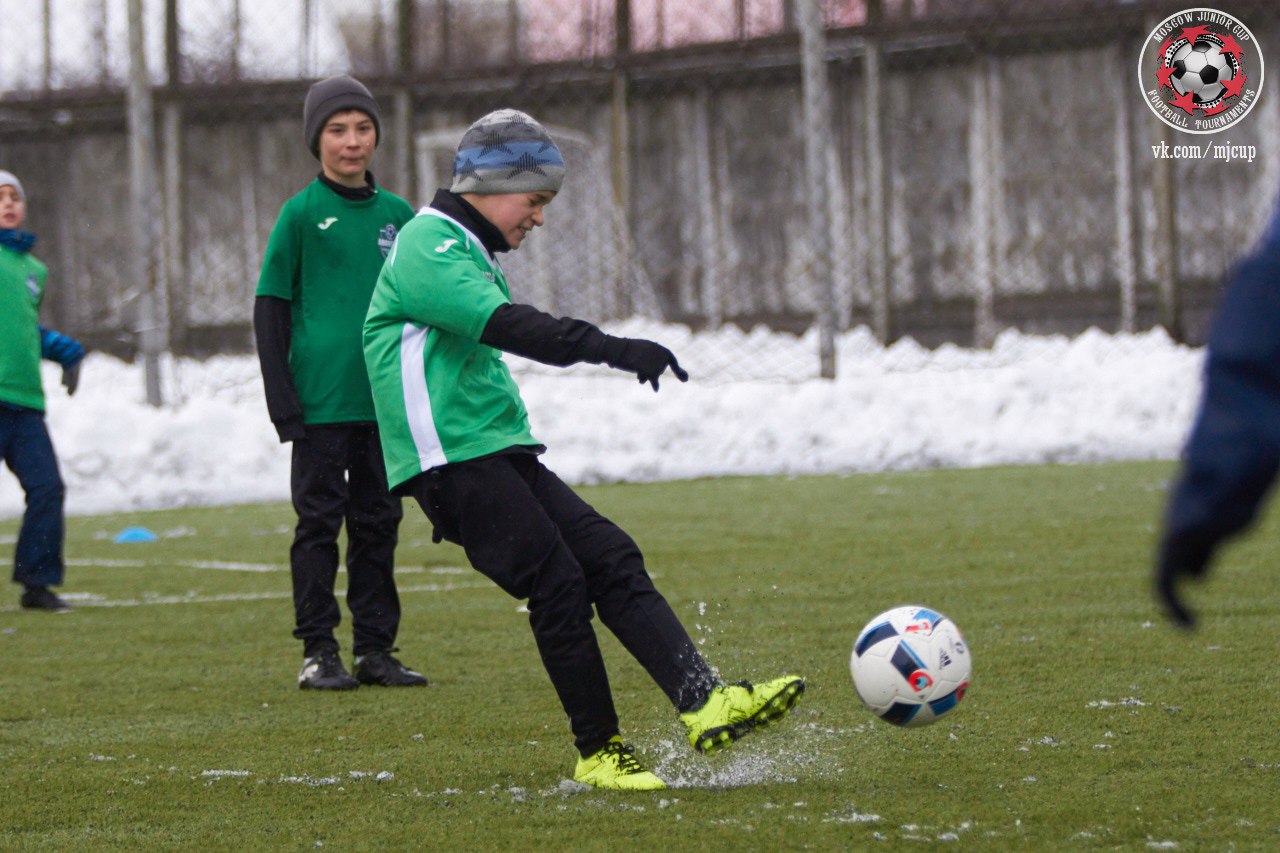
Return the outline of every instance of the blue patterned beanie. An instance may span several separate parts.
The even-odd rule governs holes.
[[[464,134],[455,158],[452,191],[459,194],[468,193],[487,195],[542,191],[559,192],[565,176],[565,164],[560,151],[545,128],[529,115],[513,109],[503,109],[488,114],[474,123]]]

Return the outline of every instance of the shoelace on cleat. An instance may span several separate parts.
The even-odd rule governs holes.
[[[634,755],[631,746],[615,742],[610,742],[603,747],[604,752],[615,757],[620,772],[627,775],[644,772],[644,769]]]

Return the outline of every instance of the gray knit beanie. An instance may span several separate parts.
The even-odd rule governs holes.
[[[527,114],[513,109],[503,109],[492,112],[475,122],[464,134],[455,157],[453,182],[451,188],[454,193],[472,193],[486,195],[543,191],[559,192],[565,176],[565,164],[560,151],[544,127]]]
[[[346,75],[337,75],[311,85],[305,100],[303,117],[305,141],[313,156],[319,157],[319,136],[327,120],[336,113],[348,110],[358,110],[364,112],[372,119],[375,130],[375,147],[380,136],[380,119],[377,104],[368,89],[358,81]]]
[[[25,193],[22,186],[17,177],[8,171],[0,170],[0,186],[10,185],[14,186],[17,191],[19,198],[25,201]]]

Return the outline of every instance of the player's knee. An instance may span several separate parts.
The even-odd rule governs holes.
[[[28,506],[34,509],[61,510],[65,497],[65,486],[60,476],[55,473],[50,477],[46,477],[28,485],[26,492],[26,502]]]

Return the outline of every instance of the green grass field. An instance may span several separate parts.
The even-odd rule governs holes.
[[[582,494],[637,538],[660,587],[728,681],[798,671],[810,686],[792,718],[710,759],[692,754],[665,699],[610,635],[604,641],[625,735],[673,788],[633,795],[582,790],[568,781],[576,753],[518,605],[468,569],[458,548],[434,544],[416,506],[408,506],[399,555],[402,601],[401,657],[434,681],[426,690],[365,689],[338,695],[299,691],[286,560],[293,516],[286,505],[193,509],[69,519],[67,592],[78,608],[67,616],[19,611],[15,587],[0,607],[0,849],[566,849],[594,850],[935,849],[1275,849],[1280,842],[1276,576],[1280,513],[1271,511],[1256,534],[1232,547],[1194,599],[1206,622],[1196,634],[1179,633],[1161,621],[1148,593],[1150,553],[1171,467],[1165,463],[916,472],[846,477],[734,479],[589,488]],[[976,661],[972,689],[956,713],[932,727],[901,731],[874,719],[861,706],[849,680],[848,657],[855,634],[876,612],[901,603],[927,603],[952,617],[965,632]],[[154,544],[114,544],[113,534],[136,523],[161,534]],[[0,553],[8,561],[18,522],[5,520]]]

